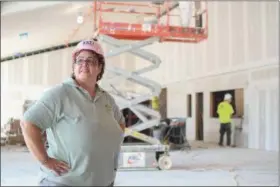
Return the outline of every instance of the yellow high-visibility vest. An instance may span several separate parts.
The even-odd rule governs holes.
[[[152,107],[153,109],[158,111],[159,109],[159,98],[156,96],[155,95],[152,99]]]
[[[232,113],[233,115],[234,111],[233,108],[231,104],[225,101],[221,102],[218,106],[217,112],[219,115],[219,119],[220,123],[230,123],[231,121]]]

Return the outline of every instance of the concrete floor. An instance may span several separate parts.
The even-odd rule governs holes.
[[[203,186],[242,186],[246,185],[267,186],[278,186],[278,153],[238,148],[221,148],[211,145],[196,146],[195,145],[190,152],[184,152],[176,151],[171,153],[173,162],[173,166],[172,170],[166,171],[160,171],[156,170],[152,171],[147,171],[143,170],[137,171],[118,171],[117,178],[115,184],[117,186]],[[22,186],[33,185],[37,185],[37,175],[38,167],[28,152],[23,148],[19,148],[1,147],[1,185],[12,186],[18,185]]]

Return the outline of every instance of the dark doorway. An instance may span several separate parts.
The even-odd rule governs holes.
[[[204,140],[203,133],[204,135],[203,130],[203,107],[204,109],[203,104],[203,94],[202,92],[200,93],[196,93],[196,140],[202,141]]]
[[[160,96],[159,94],[160,107],[160,111],[161,117],[162,119],[166,119],[167,117],[167,88],[163,88],[161,91]]]

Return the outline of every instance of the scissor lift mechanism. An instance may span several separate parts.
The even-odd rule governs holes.
[[[133,82],[144,86],[150,89],[152,93],[141,95],[131,99],[127,98],[112,86],[115,92],[110,94],[112,94],[121,110],[127,108],[134,112],[137,116],[142,122],[131,127],[125,129],[125,137],[130,136],[143,141],[151,145],[123,145],[120,152],[156,152],[163,153],[158,160],[158,165],[160,169],[169,169],[171,166],[171,160],[169,157],[169,146],[163,144],[156,138],[148,136],[138,132],[159,125],[161,117],[158,111],[156,111],[144,105],[138,104],[150,99],[153,96],[157,96],[161,93],[161,88],[160,84],[139,75],[152,70],[157,68],[161,62],[160,58],[155,55],[140,48],[154,43],[159,41],[159,37],[152,37],[142,41],[137,42],[130,44],[125,44],[121,41],[105,35],[99,35],[99,40],[111,45],[115,47],[106,54],[106,58],[108,58],[119,55],[125,52],[129,52],[132,54],[149,61],[153,64],[149,66],[133,72],[129,72],[125,70],[107,65],[106,70],[110,71],[119,76],[121,76],[128,80]],[[109,82],[107,83],[114,84],[119,79],[113,78],[105,81]],[[152,118],[146,119],[148,118],[144,115],[147,114]]]

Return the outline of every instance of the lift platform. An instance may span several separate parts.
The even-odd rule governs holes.
[[[136,162],[143,161],[145,154],[150,152],[155,153],[155,157],[156,167],[165,170],[172,168],[172,161],[169,156],[169,146],[162,143],[156,138],[139,133],[146,129],[155,127],[160,124],[161,116],[159,112],[141,104],[155,96],[159,96],[162,88],[161,84],[145,77],[143,74],[157,69],[161,63],[161,59],[156,55],[142,48],[157,43],[165,42],[198,43],[208,38],[208,20],[207,3],[200,1],[173,1],[169,0],[165,1],[149,2],[129,2],[95,1],[93,2],[94,34],[96,38],[103,43],[111,47],[106,54],[107,63],[110,58],[122,55],[124,53],[128,53],[142,59],[150,62],[150,65],[133,71],[108,64],[106,64],[106,71],[115,75],[110,78],[103,79],[101,83],[108,86],[105,88],[115,99],[121,110],[128,108],[140,119],[140,122],[130,127],[125,129],[125,136],[131,136],[146,143],[147,144],[126,144],[122,146],[121,151],[123,159],[121,168],[130,168],[134,166],[127,164],[132,158]],[[120,79],[117,77],[121,77],[135,84],[145,87],[149,90],[147,93],[141,93],[137,96],[131,98],[124,90],[118,88]],[[142,167],[149,167],[144,161]],[[124,156],[128,154],[133,154],[130,156]]]
[[[99,29],[99,33],[105,35],[122,40],[144,40],[153,37],[159,37],[161,42],[165,41],[168,42],[174,42],[197,43],[207,39],[208,35],[208,20],[207,3],[200,1],[191,1],[187,2],[179,1],[170,1],[158,1],[158,3],[153,2],[131,3],[105,1],[99,2],[95,1],[94,9],[95,25]],[[173,13],[177,10],[177,14]]]

